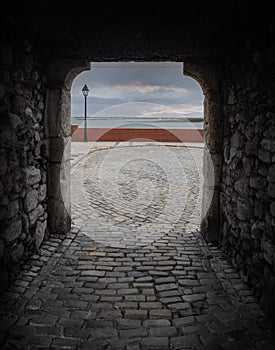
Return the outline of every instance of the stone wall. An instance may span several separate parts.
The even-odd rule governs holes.
[[[266,310],[270,312],[275,308],[275,155],[275,119],[274,108],[275,104],[274,65],[275,61],[274,48],[261,42],[258,49],[251,44],[250,49],[242,48],[228,64],[225,72],[225,82],[223,92],[225,99],[223,104],[225,119],[223,154],[224,160],[223,166],[221,204],[222,212],[222,245],[231,258],[234,264],[243,274],[255,290]]]
[[[18,41],[15,45],[3,44],[0,48],[0,282],[0,290],[5,289],[9,282],[17,272],[24,259],[29,253],[39,247],[46,233],[47,221],[47,211],[46,207],[47,195],[47,166],[44,124],[45,80],[41,74],[41,67],[37,62],[37,58],[28,41]]]
[[[8,275],[12,278],[28,253],[38,248],[48,229],[56,233],[66,233],[70,227],[70,89],[73,78],[82,71],[89,68],[89,61],[175,61],[184,62],[185,72],[199,81],[205,93],[205,140],[212,157],[215,176],[212,182],[206,181],[204,193],[213,191],[214,196],[202,227],[206,239],[213,242],[222,242],[224,249],[253,286],[267,308],[271,309],[272,297],[275,309],[274,287],[275,283],[275,193],[274,116],[275,104],[274,73],[275,49],[266,42],[275,36],[274,20],[272,16],[259,22],[261,10],[257,4],[253,16],[247,16],[247,6],[239,1],[222,4],[219,16],[207,2],[204,7],[185,4],[186,18],[178,11],[178,21],[171,15],[172,25],[167,27],[167,5],[162,10],[162,18],[146,11],[149,27],[141,25],[139,13],[135,11],[123,17],[138,26],[128,26],[110,22],[121,15],[121,9],[114,5],[107,11],[85,11],[80,7],[81,16],[76,15],[77,6],[73,6],[69,12],[66,3],[66,17],[63,6],[58,10],[45,5],[42,12],[39,2],[31,1],[18,7],[10,2],[1,13],[0,48],[0,267],[0,285],[3,290],[8,282]],[[206,157],[204,174],[210,174]],[[206,203],[211,196],[204,195]],[[193,26],[194,17],[199,25]],[[29,37],[33,45],[23,38]]]

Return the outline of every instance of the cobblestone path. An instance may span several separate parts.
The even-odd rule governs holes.
[[[10,288],[1,298],[1,349],[62,349],[95,350],[99,349],[130,350],[160,349],[233,350],[243,349],[274,350],[275,344],[270,322],[259,305],[253,293],[217,247],[206,244],[199,232],[202,149],[171,146],[126,144],[93,148],[85,157],[74,163],[72,170],[72,199],[73,227],[67,237],[52,235],[43,244],[38,254],[32,256]]]

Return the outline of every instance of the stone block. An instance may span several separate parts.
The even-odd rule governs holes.
[[[70,97],[70,92],[64,88],[60,87],[55,89],[49,89],[47,95],[46,115],[47,117],[47,133],[49,137],[69,137],[71,134],[71,117],[70,104],[71,106]]]
[[[236,103],[237,102],[234,91],[233,90],[232,88],[229,92],[228,97],[228,101],[227,101],[229,105],[232,105]]]
[[[266,181],[263,177],[259,177],[260,176],[256,177],[251,177],[249,183],[250,187],[254,188],[258,190],[262,190],[265,186],[266,185]]]
[[[243,157],[242,159],[242,163],[244,171],[246,176],[250,176],[252,172],[253,168],[253,162],[251,158],[252,157]]]
[[[250,219],[252,212],[251,206],[250,206],[248,202],[243,201],[240,199],[238,200],[237,201],[237,210],[236,214],[239,219],[245,221]]]
[[[266,237],[263,237],[262,242],[261,240],[261,245],[263,252],[264,257],[267,262],[274,268],[275,268],[275,244],[270,240],[266,239]]]
[[[257,139],[256,137],[251,140],[247,141],[245,145],[245,153],[249,156],[256,156],[258,152],[258,137]]]
[[[14,217],[18,214],[19,208],[19,201],[17,200],[13,200],[15,201],[10,202],[8,206],[8,217],[9,219]]]
[[[49,226],[51,231],[57,233],[65,233],[70,230],[71,218],[70,195],[70,161],[50,165],[49,178],[50,179],[49,184],[48,194],[49,198]]]
[[[40,169],[37,168],[33,166],[29,166],[24,170],[26,178],[26,181],[28,185],[33,185],[39,183],[41,179],[41,173]]]
[[[22,121],[21,117],[18,116],[18,115],[10,113],[9,116],[9,120],[12,127],[14,129],[23,125],[23,121]]]
[[[29,213],[29,217],[30,225],[32,226],[36,222],[38,218],[44,214],[44,207],[43,209],[42,205],[38,205],[36,208]]]
[[[38,203],[38,192],[35,190],[31,190],[27,191],[24,201],[24,208],[26,212],[29,212],[36,208]]]
[[[47,186],[48,185],[44,184],[40,186],[38,194],[38,200],[41,201],[42,201],[46,199],[47,191]]]
[[[240,149],[243,145],[243,137],[237,130],[233,135],[231,139],[231,147],[233,148]]]
[[[265,139],[261,141],[261,148],[268,151],[271,151],[275,149],[275,144],[273,140],[271,140]]]
[[[275,183],[270,183],[268,187],[267,191],[270,197],[275,198]]]
[[[24,96],[19,94],[17,94],[12,97],[12,99],[11,112],[15,114],[22,114],[25,108],[26,101]]]
[[[239,194],[243,196],[244,195],[248,193],[248,178],[243,178],[235,182],[234,189],[235,187],[235,189],[238,193]]]
[[[46,220],[44,221],[37,221],[35,231],[35,244],[37,249],[39,248],[42,242],[45,235],[46,227],[47,229],[47,224]]]
[[[20,261],[24,254],[24,248],[22,244],[23,243],[21,243],[17,245],[14,250],[12,250],[10,254],[11,260],[12,262],[16,262]]]
[[[271,151],[270,153],[269,151],[260,149],[258,155],[259,159],[263,161],[265,163],[266,163],[270,164],[272,159]]]
[[[15,220],[17,221],[12,221],[5,225],[3,229],[0,230],[0,237],[6,241],[8,243],[12,242],[13,241],[20,236],[20,235],[22,231],[22,221],[20,220]]]
[[[264,231],[265,229],[265,224],[262,222],[256,222],[252,225],[251,230],[251,237],[254,239],[261,239]]]
[[[146,349],[156,349],[154,350],[168,349],[169,344],[168,337],[154,337],[150,336],[150,337],[143,338],[141,341],[142,346]]]

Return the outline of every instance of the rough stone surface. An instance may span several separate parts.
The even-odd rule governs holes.
[[[44,238],[46,230],[47,224],[46,220],[42,221],[38,221],[36,222],[35,237],[36,248],[39,248]]]
[[[47,221],[47,231],[63,233],[70,229],[70,198],[67,190],[66,203],[62,202],[61,190],[69,184],[69,170],[59,161],[62,154],[61,145],[55,157],[51,149],[51,138],[57,138],[54,143],[62,145],[62,139],[70,135],[70,90],[73,79],[78,73],[89,68],[89,62],[106,61],[171,61],[184,62],[185,72],[199,81],[205,94],[205,140],[213,159],[215,171],[214,184],[208,174],[209,164],[205,158],[205,201],[202,205],[208,207],[210,189],[215,192],[203,226],[204,235],[210,241],[221,243],[233,263],[253,287],[267,310],[274,313],[275,270],[272,266],[275,222],[274,185],[274,104],[274,24],[272,2],[258,6],[239,1],[223,2],[190,2],[184,3],[184,14],[174,7],[160,4],[152,9],[137,6],[122,17],[120,7],[115,3],[105,4],[101,11],[83,11],[82,7],[55,4],[55,10],[50,6],[42,7],[33,2],[21,2],[19,6],[13,2],[6,3],[1,9],[0,34],[0,191],[0,225],[1,239],[4,245],[1,263],[1,285],[7,285],[7,276],[12,280],[16,275],[22,260],[11,264],[11,256],[15,246],[22,244],[24,248],[23,258],[35,249],[37,221]],[[38,206],[29,212],[25,212],[24,201],[27,193],[33,190],[38,192]],[[54,346],[74,347],[73,342],[61,340],[54,342]],[[52,169],[63,166],[64,172],[55,172],[54,181],[48,182]],[[168,265],[158,272],[169,273],[173,266]],[[244,347],[245,340],[232,346]],[[41,335],[41,344],[49,341]],[[107,344],[92,344],[100,348]],[[153,336],[150,344],[156,344]],[[135,276],[142,271],[133,271]],[[252,182],[243,180],[251,177]]]
[[[0,213],[0,226],[2,245],[0,280],[2,285],[1,289],[9,283],[7,277],[11,282],[18,272],[19,267],[35,245],[35,224],[39,216],[33,214],[39,205],[45,210],[47,200],[45,194],[38,196],[38,186],[46,186],[47,174],[47,161],[41,152],[42,143],[45,138],[43,119],[43,109],[39,106],[38,101],[42,102],[45,96],[45,85],[40,64],[36,60],[36,53],[27,40],[22,40],[22,45],[5,45],[0,48],[3,65],[1,69],[0,78],[4,83],[6,87],[0,94],[1,111],[0,126],[0,160],[1,164],[0,175]]]
[[[274,85],[270,75],[272,70],[267,63],[268,51],[264,49],[260,50],[254,49],[254,53],[241,64],[235,65],[233,57],[229,63],[226,73],[227,81],[224,87],[224,95],[234,93],[235,104],[227,104],[225,100],[223,108],[227,116],[225,125],[224,150],[226,161],[223,166],[222,183],[222,199],[221,204],[223,219],[223,233],[222,244],[226,252],[231,256],[233,264],[246,276],[249,283],[254,289],[258,296],[264,296],[266,310],[274,309],[275,303],[275,286],[274,279],[269,277],[274,274],[275,249],[274,222],[275,209],[273,211],[274,185],[275,119],[275,115],[267,105],[275,105]],[[239,84],[240,80],[245,83],[245,88]],[[239,56],[244,58],[245,53],[243,51]],[[229,154],[228,150],[237,150]],[[269,102],[262,103],[263,99]],[[269,273],[263,273],[268,269]]]
[[[76,162],[72,170],[73,219],[76,224],[68,235],[51,235],[48,240],[43,242],[38,254],[31,256],[27,263],[8,290],[1,298],[1,317],[0,346],[4,349],[52,349],[175,350],[183,349],[202,350],[246,349],[254,350],[275,348],[275,340],[270,321],[258,303],[254,294],[219,248],[206,243],[199,231],[199,214],[195,204],[200,192],[198,169],[202,161],[202,148],[194,148],[192,153],[185,147],[127,144],[107,149],[106,144],[93,150],[83,161]],[[168,187],[173,192],[173,185],[179,181],[184,173],[186,177],[185,190],[193,200],[185,202],[185,210],[177,221],[173,220],[174,211],[159,220],[169,200]],[[154,166],[162,164],[166,147],[180,164],[176,173],[167,177]],[[124,167],[116,163],[120,154],[124,154]],[[156,157],[153,165],[148,160],[151,152]],[[100,215],[103,228],[93,219]],[[106,187],[100,188],[99,172]],[[173,193],[178,203],[182,193]],[[139,232],[138,227],[147,227],[146,232]],[[79,175],[84,170],[84,185]],[[127,161],[130,153],[133,162]],[[148,156],[140,159],[141,153]],[[129,181],[134,177],[136,182]],[[110,175],[110,167],[114,170]],[[144,176],[145,172],[150,181]],[[118,185],[118,192],[114,184]]]
[[[3,227],[2,228],[1,232],[1,236],[7,243],[11,243],[12,242],[21,235],[22,229],[22,221],[20,220],[16,220],[18,221],[12,221],[8,223]]]
[[[38,194],[36,190],[29,190],[26,194],[26,196],[24,202],[24,207],[26,212],[29,212],[36,208],[38,203]]]

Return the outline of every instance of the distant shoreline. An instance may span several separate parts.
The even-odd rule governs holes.
[[[87,127],[90,128],[149,128],[154,129],[154,128],[177,129],[203,129],[203,118],[195,118],[191,119],[185,118],[158,118],[160,119],[152,118],[114,118],[91,118],[87,119]],[[78,125],[79,129],[84,127],[84,120],[85,119],[81,118],[76,120],[77,121],[72,120],[72,125]]]
[[[88,122],[89,121],[96,120],[113,120],[134,121],[132,122],[142,121],[146,122],[151,121],[166,122],[164,121],[179,122],[203,122],[204,118],[189,118],[185,117],[177,118],[171,118],[167,117],[167,118],[153,118],[147,117],[149,118],[131,117],[104,117],[87,117]],[[84,117],[73,117],[72,120],[84,120]]]

